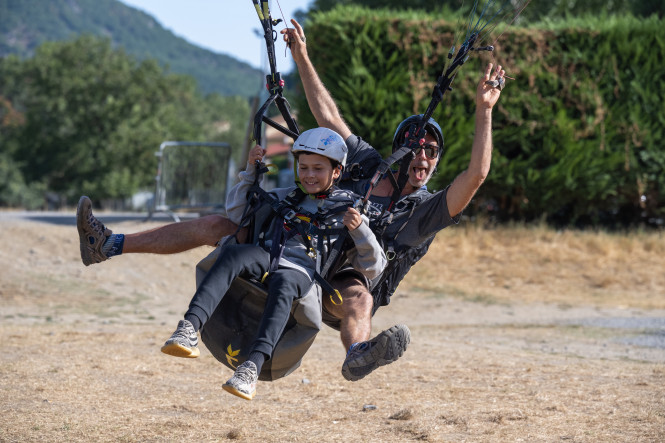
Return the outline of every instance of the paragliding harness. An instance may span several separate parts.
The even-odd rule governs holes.
[[[248,353],[255,337],[261,320],[267,296],[265,289],[260,282],[237,277],[206,324],[201,330],[201,339],[216,359],[234,371],[248,357]],[[270,359],[264,363],[259,380],[270,381],[286,376],[299,367],[302,359],[321,327],[321,296],[318,287],[313,285],[309,292],[294,302],[290,317]],[[267,1],[252,0],[263,28],[271,74],[266,76],[266,87],[270,95],[254,116],[252,135],[257,144],[261,144],[262,123],[266,123],[295,140],[300,132],[297,124],[291,115],[289,103],[283,96],[284,82],[276,69],[275,44],[277,34],[272,27],[282,21],[272,19]],[[273,205],[258,205],[263,192],[258,185],[258,176],[267,171],[266,165],[261,166],[250,195],[243,218],[250,217],[252,230],[260,224],[256,222],[269,219],[273,214]],[[220,253],[221,245],[197,265],[197,286],[200,284]],[[284,118],[287,127],[282,126],[266,115],[269,107],[274,103]],[[230,244],[237,240],[235,235],[224,244]],[[320,270],[325,274],[329,266],[325,266]]]
[[[299,367],[303,357],[313,342],[321,327],[321,287],[337,305],[342,301],[340,294],[330,286],[325,277],[329,274],[335,263],[342,259],[342,250],[349,230],[325,229],[316,226],[316,217],[307,222],[297,216],[292,209],[306,195],[299,186],[290,197],[280,202],[259,186],[260,175],[268,171],[266,166],[259,162],[254,184],[249,191],[242,224],[249,222],[250,242],[265,245],[264,235],[271,219],[279,217],[282,221],[282,227],[273,224],[275,234],[280,236],[272,239],[270,272],[276,269],[285,244],[292,235],[300,234],[316,261],[316,270],[314,277],[319,286],[313,285],[303,297],[293,303],[290,317],[270,359],[264,363],[259,380],[270,381],[286,376]],[[216,359],[233,370],[247,358],[261,320],[267,296],[265,289],[261,282],[237,278],[229,289],[201,332],[201,339]],[[290,113],[290,105],[283,95],[284,82],[276,69],[275,50],[276,33],[272,27],[282,21],[272,19],[267,1],[252,0],[263,28],[271,74],[266,76],[266,87],[270,95],[255,115],[253,123],[253,140],[261,145],[262,123],[267,124],[295,140],[300,132],[296,122]],[[197,286],[201,282],[219,254],[219,247],[197,265]],[[269,108],[274,102],[286,122],[287,127],[282,126],[266,115]],[[316,252],[308,243],[312,236],[318,236]],[[337,241],[330,247],[330,236],[338,235]],[[323,249],[325,244],[329,246],[326,258]],[[237,241],[237,232],[229,242]],[[284,232],[283,226],[290,227],[291,231]]]
[[[262,283],[278,266],[286,242],[295,235],[300,235],[316,265],[314,279],[319,285],[312,285],[302,298],[294,301],[290,318],[270,358],[263,366],[259,379],[269,381],[286,376],[297,368],[322,325],[321,302],[322,292],[328,295],[334,304],[342,303],[341,295],[328,282],[326,278],[338,261],[344,259],[343,247],[347,239],[348,230],[344,228],[332,228],[325,226],[324,222],[328,217],[346,210],[350,204],[343,202],[331,205],[313,215],[296,209],[303,198],[310,198],[298,186],[281,201],[259,186],[261,174],[268,169],[259,162],[255,180],[247,194],[247,204],[239,226],[248,226],[248,238],[246,243],[257,245],[270,252],[270,271],[259,280],[237,278],[201,331],[202,340],[213,355],[223,364],[234,369],[247,358],[263,314],[267,293]],[[220,248],[207,258],[207,263],[197,266],[197,281],[201,280],[212,265]],[[266,233],[272,232],[272,245],[268,246]],[[240,229],[225,244],[233,244]],[[316,248],[311,242],[316,237]],[[330,241],[333,236],[337,236],[335,242]]]
[[[398,285],[414,264],[424,256],[434,238],[434,235],[416,247],[403,245],[399,246],[397,241],[401,233],[412,217],[417,207],[424,201],[431,198],[432,194],[424,189],[420,189],[399,200],[387,216],[379,218],[371,227],[380,241],[388,259],[388,264],[378,280],[374,281],[370,290],[374,300],[372,316],[380,306],[384,306],[388,304]],[[399,219],[399,227],[392,226],[394,217],[398,214],[407,214]],[[386,231],[389,226],[395,228],[394,234],[386,235]]]
[[[255,179],[247,194],[247,202],[240,226],[249,226],[249,238],[247,242],[257,244],[267,251],[266,234],[272,230],[269,273],[276,270],[287,241],[296,235],[300,235],[308,251],[308,255],[316,261],[314,279],[335,304],[341,304],[342,298],[338,291],[332,287],[328,281],[329,273],[343,257],[343,248],[346,243],[348,232],[347,227],[333,228],[325,225],[324,220],[330,216],[347,210],[350,204],[341,202],[319,211],[314,214],[296,212],[299,203],[309,196],[299,185],[284,198],[280,200],[259,186],[261,175],[268,170],[264,164],[257,161]],[[324,199],[327,194],[312,197]],[[315,237],[317,241],[315,250],[312,241]],[[264,206],[269,207],[271,211],[265,211]],[[331,237],[337,237],[336,241],[331,241]]]
[[[286,241],[294,235],[300,234],[310,252],[310,256],[316,259],[316,270],[314,277],[335,304],[340,304],[342,300],[338,291],[333,288],[326,279],[334,264],[340,262],[340,254],[348,233],[348,229],[322,229],[317,226],[319,218],[332,215],[330,208],[323,213],[314,214],[309,222],[297,217],[293,209],[307,195],[297,179],[297,188],[282,202],[275,201],[275,197],[268,193],[259,186],[261,174],[269,171],[264,164],[257,161],[255,182],[248,192],[248,201],[242,221],[250,221],[259,230],[254,233],[260,245],[265,247],[265,225],[256,222],[257,205],[262,201],[268,202],[273,210],[273,215],[281,218],[289,229],[286,236],[274,229],[275,235],[280,235],[280,239],[274,238],[272,243],[270,273],[276,269]],[[276,31],[272,28],[283,20],[272,18],[267,0],[252,0],[263,28],[271,74],[266,76],[268,90],[271,94],[255,115],[253,137],[257,144],[261,144],[261,124],[265,123],[296,140],[299,135],[298,125],[290,113],[289,103],[283,96],[284,82],[276,68],[275,51]],[[274,102],[289,128],[286,128],[265,115],[269,107]],[[323,255],[324,238],[330,247],[330,236],[340,236],[327,255],[327,260],[322,260]],[[317,243],[318,251],[314,251],[310,241],[313,236],[320,237]],[[348,206],[340,205],[339,211],[346,210]]]

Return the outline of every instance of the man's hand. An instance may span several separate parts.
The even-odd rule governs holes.
[[[343,224],[351,231],[352,231],[358,228],[362,222],[362,218],[360,213],[356,209],[349,207],[343,218]]]
[[[502,90],[498,86],[494,86],[489,83],[498,84],[500,82],[505,81],[504,78],[505,72],[499,64],[496,68],[497,69],[493,70],[493,63],[488,63],[486,70],[479,83],[477,89],[476,104],[478,108],[492,109],[497,102]]]
[[[286,28],[281,30],[280,32],[283,36],[284,40],[290,48],[294,60],[296,64],[303,60],[307,57],[306,38],[303,30],[300,24],[295,20],[291,18],[291,22],[295,28]]]
[[[266,153],[266,150],[264,149],[259,145],[255,145],[250,151],[249,153],[248,160],[248,164],[253,165],[254,165],[257,160],[262,162],[263,157]]]

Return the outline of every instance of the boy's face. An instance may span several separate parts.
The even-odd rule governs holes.
[[[308,194],[314,194],[321,193],[328,190],[336,179],[340,176],[340,168],[333,168],[330,159],[319,154],[301,153],[298,159],[298,176],[302,185]]]

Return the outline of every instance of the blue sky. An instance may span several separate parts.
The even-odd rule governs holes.
[[[257,68],[267,70],[263,32],[258,17],[251,0],[120,0],[121,2],[150,14],[168,30],[192,43],[218,53],[223,53],[244,61]],[[273,18],[282,18],[280,7],[287,22],[293,17],[293,13],[299,9],[306,10],[312,0],[274,0],[270,0],[270,7]],[[286,73],[294,68],[289,54],[285,55],[285,45],[279,38],[276,45],[277,69]],[[278,31],[284,28],[283,22],[275,27]],[[260,31],[260,36],[256,36],[255,29]]]

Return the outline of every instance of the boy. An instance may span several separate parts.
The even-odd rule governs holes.
[[[288,203],[272,220],[254,244],[226,245],[194,295],[184,319],[180,321],[176,330],[162,348],[162,352],[175,356],[193,358],[199,355],[197,333],[206,323],[237,276],[253,277],[266,283],[268,294],[266,305],[256,338],[250,350],[247,361],[238,366],[233,376],[223,386],[224,390],[250,401],[255,394],[258,375],[265,360],[269,359],[289,317],[293,301],[305,295],[312,285],[321,262],[319,255],[326,256],[331,251],[339,228],[346,227],[355,246],[345,251],[348,259],[356,270],[370,280],[380,275],[387,262],[386,256],[368,225],[367,219],[351,206],[359,196],[337,188],[333,185],[340,176],[346,160],[347,147],[340,135],[328,128],[316,128],[302,133],[294,143],[292,150],[297,162],[297,176],[305,197],[298,202]],[[227,212],[230,220],[242,226],[247,201],[246,196],[255,179],[255,161],[261,160],[265,152],[259,145],[250,151],[246,171],[240,174],[241,181],[230,192],[227,203]],[[298,187],[275,189],[267,196],[262,196],[262,203],[274,205],[278,202],[290,202],[289,197]]]

